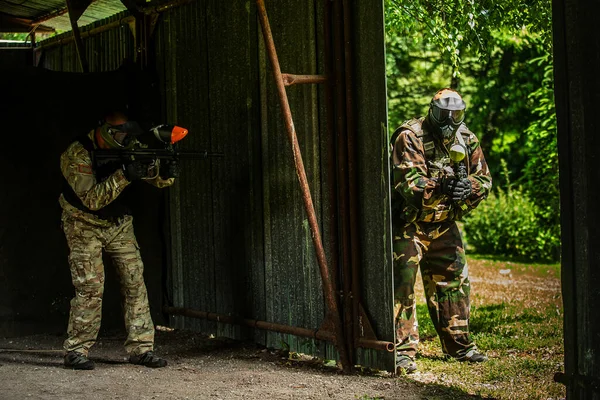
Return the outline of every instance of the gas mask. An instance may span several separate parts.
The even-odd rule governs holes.
[[[464,120],[466,105],[458,93],[450,89],[444,89],[436,93],[430,104],[429,113],[429,121],[433,128],[441,137],[444,143],[447,144],[453,140],[456,132],[461,124]]]
[[[104,122],[98,127],[98,132],[103,141],[109,148],[116,149],[128,149],[133,146],[135,137],[143,133],[142,129],[136,121],[129,121],[118,125],[114,125]]]

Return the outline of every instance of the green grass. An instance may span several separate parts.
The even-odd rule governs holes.
[[[560,278],[560,267],[556,265],[540,264],[536,265],[479,259],[474,257],[469,259],[470,265],[477,264],[477,268],[485,268],[488,275],[498,280],[505,279],[494,273],[503,269],[512,269],[511,283],[504,288],[508,293],[505,300],[498,302],[488,301],[497,298],[497,288],[482,279],[476,284],[475,293],[480,292],[477,304],[472,304],[470,328],[478,347],[491,358],[487,363],[475,365],[445,360],[442,356],[439,340],[429,317],[426,305],[421,302],[417,305],[421,343],[417,362],[420,372],[407,378],[412,380],[433,382],[446,387],[449,391],[456,390],[485,398],[504,399],[561,399],[565,397],[565,387],[552,381],[554,374],[563,370],[563,355],[562,307],[557,283]],[[511,290],[520,293],[511,298]]]

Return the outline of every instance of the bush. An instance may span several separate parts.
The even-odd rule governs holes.
[[[470,214],[464,218],[464,229],[466,238],[469,244],[475,247],[477,253],[498,255],[521,260],[554,262],[559,260],[560,240],[560,231],[558,226],[553,225],[549,226],[534,203],[521,188],[515,188],[511,187],[506,170],[506,166],[503,162],[507,189],[498,188]]]

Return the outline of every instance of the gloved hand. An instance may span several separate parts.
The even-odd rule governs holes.
[[[172,160],[168,161],[162,160],[165,162],[160,165],[160,176],[164,179],[175,178],[179,177],[180,170],[179,168],[179,164],[176,160]]]
[[[126,179],[130,181],[139,180],[147,176],[147,166],[138,161],[132,161],[123,165],[123,171]]]
[[[470,195],[472,191],[472,184],[468,178],[459,179],[454,177],[450,177],[442,180],[441,187],[443,193],[449,196],[452,201],[463,201],[467,199]]]

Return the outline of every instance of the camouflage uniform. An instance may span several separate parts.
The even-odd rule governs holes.
[[[75,141],[61,156],[60,163],[62,172],[68,184],[59,199],[62,210],[62,225],[70,251],[69,261],[75,293],[71,306],[67,338],[64,343],[64,348],[67,352],[74,351],[87,355],[90,348],[95,342],[100,327],[104,278],[104,268],[102,260],[102,250],[109,254],[116,268],[120,281],[125,317],[125,324],[128,334],[125,344],[126,351],[134,356],[153,350],[154,332],[143,275],[143,266],[137,241],[134,234],[132,217],[126,209],[118,209],[112,216],[103,215],[101,211],[117,203],[120,196],[130,183],[126,178],[121,168],[113,168],[105,179],[99,179],[88,150],[80,141]],[[156,174],[155,178],[146,181],[160,188],[171,185],[175,179],[162,179]],[[83,140],[95,147],[93,130]]]
[[[419,338],[414,288],[417,272],[420,266],[430,315],[441,341],[443,353],[460,359],[476,348],[469,332],[469,301],[470,287],[467,264],[461,236],[455,221],[476,207],[487,195],[491,188],[491,177],[477,138],[463,123],[458,129],[455,141],[461,136],[468,150],[467,163],[468,178],[472,185],[472,193],[464,202],[454,203],[441,191],[440,182],[443,177],[453,176],[454,172],[447,149],[454,143],[445,145],[432,131],[425,118],[408,120],[392,136],[391,157],[394,189],[392,194],[395,303],[394,313],[397,332],[397,352],[412,357],[416,355]]]

